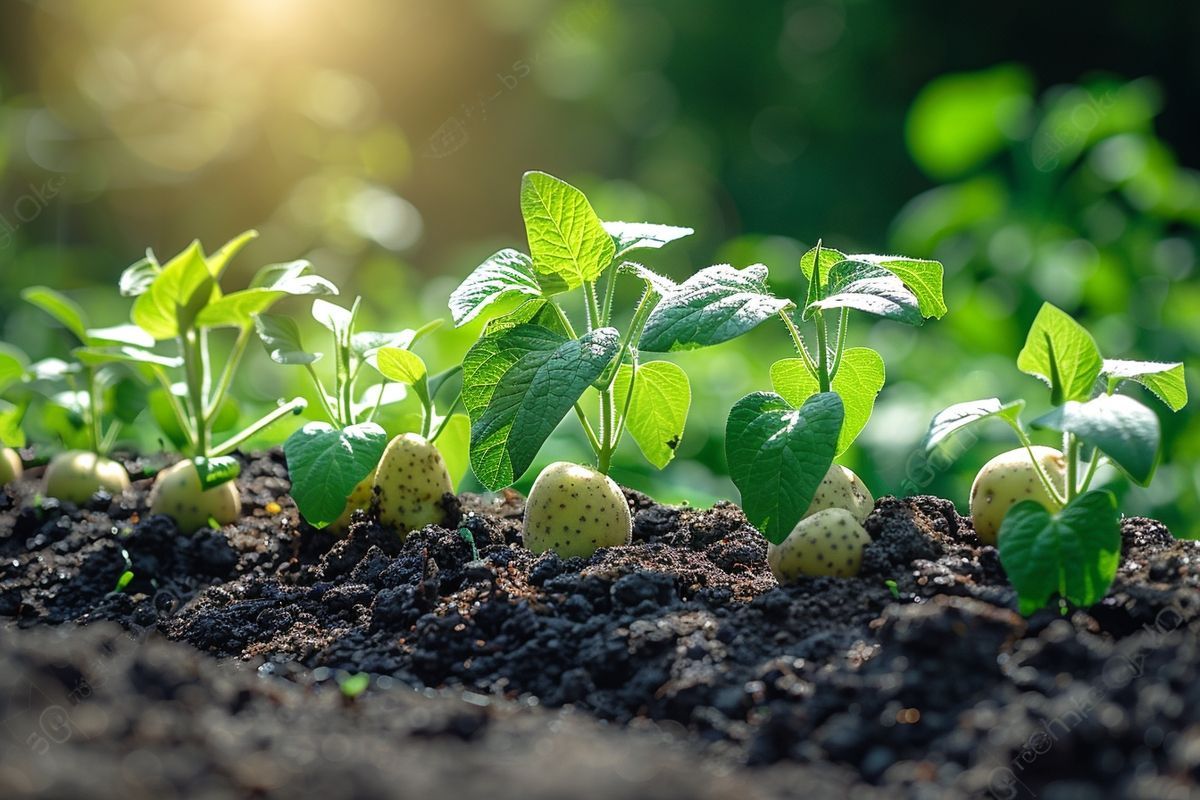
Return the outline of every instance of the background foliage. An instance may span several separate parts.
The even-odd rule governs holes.
[[[230,285],[243,285],[260,264],[306,256],[339,285],[364,294],[364,321],[370,329],[413,327],[447,313],[444,301],[457,282],[493,250],[522,243],[517,182],[525,169],[544,169],[580,185],[605,219],[645,219],[697,228],[697,235],[647,259],[675,279],[717,261],[768,264],[776,292],[796,296],[803,284],[797,259],[818,237],[844,251],[893,251],[943,260],[949,315],[918,330],[861,321],[853,336],[883,353],[890,372],[874,420],[846,459],[877,493],[933,491],[964,504],[973,470],[1007,444],[1002,429],[953,460],[926,465],[911,454],[932,413],[947,403],[991,395],[1042,397],[1038,385],[1011,365],[1043,298],[1077,315],[1109,356],[1187,361],[1197,395],[1200,289],[1195,261],[1200,223],[1200,138],[1197,134],[1200,6],[1141,2],[972,5],[831,0],[731,4],[673,0],[214,0],[200,5],[141,0],[10,0],[0,28],[0,335],[36,355],[66,352],[70,339],[17,299],[21,287],[43,283],[69,292],[103,325],[124,321],[129,305],[112,291],[117,274],[148,246],[167,256],[198,236],[210,249],[251,225],[264,234],[231,268]],[[618,480],[670,500],[704,503],[732,495],[720,441],[727,409],[747,391],[768,387],[769,364],[790,354],[784,330],[767,327],[732,345],[676,358],[693,374],[694,404],[679,458],[661,474],[639,465],[632,441],[613,471]],[[1161,516],[1181,535],[1195,535],[1200,505],[1200,414],[1163,415],[1168,461],[1150,489],[1127,491],[1125,510]],[[298,371],[273,366],[256,347],[241,376],[245,406],[309,390]],[[479,329],[475,324],[429,337],[418,349],[435,370],[460,358]],[[584,458],[587,448],[569,419],[539,459]]]

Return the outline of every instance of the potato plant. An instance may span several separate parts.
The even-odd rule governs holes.
[[[495,310],[500,300],[521,301],[515,309],[491,319],[463,362],[463,401],[471,420],[471,464],[477,478],[491,490],[510,485],[529,468],[545,440],[566,415],[574,412],[595,455],[595,466],[552,463],[537,477],[527,503],[525,542],[534,551],[553,549],[564,555],[586,555],[603,546],[628,543],[631,529],[628,507],[617,485],[607,476],[614,452],[627,431],[650,463],[661,469],[672,460],[683,433],[692,393],[686,374],[674,363],[662,360],[642,361],[641,352],[672,350],[670,331],[653,325],[654,313],[665,298],[687,294],[698,307],[710,308],[729,324],[725,339],[738,335],[737,309],[720,312],[717,307],[737,294],[739,285],[759,286],[766,272],[760,268],[739,271],[725,265],[707,268],[680,285],[627,259],[633,251],[658,248],[692,233],[691,229],[657,224],[601,221],[582,191],[543,172],[530,172],[522,180],[520,197],[530,253],[505,248],[485,261],[452,293],[449,305],[457,326]],[[634,308],[619,316],[615,301],[618,280],[638,280],[642,292]],[[563,299],[573,295],[582,301],[585,319],[579,328],[564,310]],[[593,390],[597,413],[590,419],[583,400]]]
[[[423,360],[411,350],[415,342],[441,324],[439,320],[417,329],[388,333],[356,330],[360,304],[357,298],[349,310],[318,298],[313,304],[312,315],[331,334],[334,367],[332,384],[327,387],[313,366],[324,356],[305,350],[297,323],[287,316],[260,313],[256,322],[258,335],[274,362],[303,367],[311,378],[327,421],[311,421],[291,435],[284,444],[293,496],[303,516],[312,526],[344,534],[355,511],[368,509],[378,496],[381,520],[403,534],[428,524],[444,522],[443,494],[453,491],[450,473],[435,443],[443,436],[464,441],[469,427],[466,415],[452,413],[460,401],[456,395],[447,415],[439,415],[434,401],[461,370],[457,366],[431,377]],[[385,429],[377,420],[384,405],[404,397],[406,386],[420,401],[419,432],[403,432],[389,443]],[[357,388],[364,375],[382,376],[360,393]]]
[[[313,274],[309,262],[299,261],[262,267],[248,288],[224,294],[219,283],[231,259],[258,234],[252,231],[240,235],[209,256],[197,241],[161,266],[152,253],[125,271],[119,284],[123,295],[135,297],[131,320],[150,339],[146,342],[116,346],[88,347],[76,352],[85,364],[128,363],[144,369],[160,386],[151,399],[151,410],[166,436],[189,458],[160,473],[151,494],[151,512],[172,516],[181,530],[191,531],[214,522],[224,525],[235,521],[240,513],[240,499],[232,480],[239,474],[239,463],[228,455],[248,439],[282,417],[303,411],[304,399],[295,398],[218,442],[215,434],[239,416],[228,395],[246,347],[254,333],[254,319],[287,296],[337,294],[332,283]],[[227,329],[235,334],[228,353],[213,355],[217,332]],[[166,342],[174,351],[164,355],[144,345]],[[173,383],[171,374],[181,373],[182,381]]]
[[[994,398],[957,404],[942,411],[932,421],[924,445],[931,453],[962,429],[996,417],[1009,425],[1022,447],[991,460],[976,477],[971,496],[971,512],[981,541],[997,544],[1001,562],[1017,590],[1021,612],[1028,614],[1048,604],[1056,597],[1082,607],[1099,601],[1107,592],[1119,563],[1121,540],[1117,500],[1110,491],[1090,489],[1101,463],[1110,463],[1137,485],[1148,486],[1162,454],[1159,417],[1141,401],[1116,391],[1125,383],[1140,384],[1174,412],[1187,405],[1184,364],[1104,359],[1091,335],[1068,314],[1046,302],[1036,317],[1016,362],[1019,369],[1042,380],[1049,388],[1052,410],[1031,421],[1030,428],[1055,432],[1061,436],[1061,450],[1034,445],[1020,418],[1026,402],[1020,398],[1006,403]]]

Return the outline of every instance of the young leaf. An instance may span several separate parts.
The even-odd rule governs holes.
[[[1173,411],[1178,412],[1187,404],[1188,396],[1183,364],[1178,362],[1170,363],[1104,359],[1101,374],[1107,378],[1110,393],[1123,381],[1133,381],[1142,385],[1150,391]]]
[[[20,349],[0,341],[0,393],[12,384],[20,381],[25,377],[29,365],[28,358]]]
[[[420,357],[408,350],[386,347],[378,351],[376,359],[376,367],[381,374],[390,380],[404,384],[413,385],[426,378],[427,370],[425,363]]]
[[[807,319],[815,309],[850,308],[918,327],[923,323],[919,300],[905,285],[901,279],[886,269],[865,262],[846,260],[837,263],[830,270],[826,293],[823,298],[809,304],[805,309],[804,315]]]
[[[531,324],[545,328],[560,334],[565,338],[570,338],[569,331],[564,327],[562,319],[549,300],[538,299],[530,299],[510,313],[489,321],[482,332],[482,338],[496,335],[505,330],[524,324]]]
[[[946,408],[933,418],[923,442],[923,448],[926,453],[932,453],[940,447],[954,434],[978,422],[995,417],[1002,418],[1015,427],[1019,426],[1019,416],[1025,405],[1025,401],[1018,400],[1005,404],[995,397],[981,400],[959,403]]]
[[[655,272],[640,264],[633,262],[623,262],[619,268],[619,272],[633,275],[643,280],[649,290],[653,292],[660,298],[666,296],[678,288],[677,284],[670,279]]]
[[[214,280],[219,280],[230,262],[245,246],[258,237],[258,232],[254,230],[248,230],[235,237],[222,246],[215,254],[205,259],[207,267]]]
[[[689,278],[666,295],[649,316],[638,349],[655,352],[666,352],[688,350],[718,344],[742,335],[791,305],[791,301],[773,296],[766,285],[767,268],[759,263],[738,271],[727,263],[706,268]]]
[[[313,302],[311,314],[315,320],[334,334],[337,341],[343,341],[349,332],[353,318],[353,312],[327,301],[318,299]]]
[[[1132,398],[1122,395],[1101,395],[1087,402],[1070,401],[1030,423],[1034,428],[1054,430],[1073,434],[1086,444],[1096,448],[1111,459],[1137,483],[1144,486],[1149,484],[1157,465],[1161,441],[1160,425],[1157,416],[1148,408]]]
[[[237,459],[231,456],[223,456],[214,458],[200,457],[193,459],[199,478],[202,490],[207,491],[237,478],[240,473],[240,465]]]
[[[122,296],[129,297],[135,297],[139,296],[147,291],[161,271],[161,267],[155,258],[152,252],[148,250],[146,257],[135,263],[123,271],[119,279],[119,291]]]
[[[837,394],[830,392],[813,395],[797,410],[777,394],[760,392],[746,396],[735,404],[728,417],[726,429],[726,455],[731,476],[741,495],[742,505],[748,519],[774,544],[783,542],[806,511],[833,460],[843,422],[843,406]]]
[[[283,445],[292,484],[291,493],[303,517],[314,527],[323,528],[337,519],[345,508],[347,499],[354,488],[376,468],[388,441],[388,436],[382,427],[373,423],[363,423],[338,430],[325,422],[309,422],[290,436]]]
[[[207,305],[199,314],[196,320],[198,326],[206,328],[229,327],[244,328],[253,324],[254,317],[265,312],[286,296],[300,296],[335,295],[339,292],[335,285],[323,278],[312,273],[311,265],[306,261],[295,261],[287,264],[271,265],[260,270],[250,288],[223,296]]]
[[[632,377],[633,386],[626,426],[646,459],[658,469],[664,469],[673,458],[682,437],[691,400],[690,384],[684,370],[674,363],[663,361],[652,361],[638,366],[635,376],[631,364],[621,364],[614,382],[615,401],[618,408],[624,408]]]
[[[523,176],[521,190],[521,206],[535,271],[540,275],[558,276],[564,283],[563,289],[573,289],[598,278],[611,263],[616,251],[615,244],[582,192],[569,184],[542,172],[528,172]]]
[[[895,274],[918,299],[922,316],[928,318],[941,318],[947,311],[943,295],[943,265],[938,261],[886,255],[858,254],[849,257],[853,260],[864,262],[881,267]]]
[[[604,228],[613,238],[616,248],[614,259],[620,258],[632,250],[649,248],[658,249],[670,242],[692,235],[695,231],[691,228],[649,223],[607,221],[602,223]]]
[[[830,270],[835,264],[845,260],[850,257],[838,250],[821,245],[819,249],[820,253],[820,273],[822,277],[822,283],[827,283]],[[801,269],[807,280],[811,282],[816,262],[817,247],[813,247],[802,256],[800,262]]]
[[[138,326],[131,324],[124,324],[102,328],[92,328],[87,330],[85,342],[88,346],[104,346],[112,344],[129,345],[140,348],[150,348],[154,346],[155,342],[154,338]]]
[[[135,300],[132,312],[132,321],[157,340],[171,339],[179,334],[178,306],[186,304],[195,294],[198,287],[207,281],[211,286],[212,277],[208,270],[200,245],[197,240],[163,267],[147,290]]]
[[[513,483],[528,468],[544,441],[592,382],[603,372],[619,350],[619,333],[613,328],[597,329],[576,340],[536,325],[524,324],[482,338],[470,348],[463,361],[463,400],[471,419],[471,465],[483,485],[494,490]]]
[[[287,365],[302,365],[314,363],[322,357],[322,353],[309,353],[304,350],[299,327],[291,317],[263,313],[255,318],[256,331],[271,359],[277,363]]]
[[[350,344],[351,352],[358,357],[370,360],[382,347],[391,347],[408,350],[421,338],[440,328],[445,322],[441,319],[435,319],[416,329],[403,329],[399,331],[391,332],[363,331],[352,334]]]
[[[22,426],[22,422],[29,405],[28,400],[16,406],[0,400],[0,445],[19,448],[26,445],[26,436]]]
[[[76,303],[60,293],[45,286],[32,286],[21,291],[22,299],[39,308],[60,323],[82,343],[88,342],[87,323],[82,308]]]
[[[1118,512],[1115,497],[1107,491],[1091,491],[1077,497],[1057,514],[1052,514],[1035,501],[1028,500],[1015,505],[1007,514],[998,533],[998,546],[1001,563],[1018,594],[1020,612],[1026,616],[1045,606],[1055,594],[1078,606],[1089,606],[1103,599],[1116,573],[1120,557],[1121,538]]]
[[[1044,303],[1029,331],[1025,345],[1018,356],[1017,365],[1021,371],[1039,378],[1054,390],[1053,374],[1057,372],[1062,401],[1087,401],[1092,395],[1096,381],[1102,369],[1102,359],[1092,336],[1071,317],[1050,303]]]
[[[542,290],[534,270],[532,257],[513,249],[504,249],[491,256],[474,270],[452,293],[449,299],[449,307],[456,327],[463,325],[474,319],[491,305],[504,299],[520,296],[541,297]]]
[[[315,273],[311,263],[305,259],[269,265],[260,268],[251,282],[249,289],[267,289],[295,296],[339,295],[339,290],[331,281]]]
[[[130,346],[102,349],[98,348],[77,348],[71,352],[80,362],[87,366],[101,366],[105,364],[120,363],[153,365],[168,368],[177,368],[182,366],[183,360],[179,357],[164,356],[152,351]]]
[[[885,368],[881,355],[869,348],[856,347],[845,349],[839,369],[831,384],[831,390],[842,398],[844,406],[844,421],[838,441],[837,455],[844,453],[857,438],[870,419],[876,398],[885,383]],[[805,400],[819,392],[819,383],[810,373],[800,358],[781,359],[772,366],[770,372],[773,389],[793,406],[800,406]]]

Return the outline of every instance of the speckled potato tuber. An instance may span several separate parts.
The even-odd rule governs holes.
[[[19,455],[14,449],[8,448],[2,448],[0,451],[0,487],[20,478],[23,474],[23,465]]]
[[[181,532],[190,534],[199,529],[209,527],[210,518],[221,526],[235,523],[241,517],[241,498],[234,481],[229,481],[207,490],[202,490],[199,477],[194,464],[191,460],[184,460],[160,472],[156,480],[150,496],[150,513],[167,515],[172,518]]]
[[[768,563],[773,573],[781,584],[793,582],[801,576],[819,576],[850,577],[857,574],[861,566],[863,549],[873,541],[851,511],[840,508],[829,508],[802,519],[780,545],[768,545]]]
[[[408,433],[395,437],[388,445],[377,468],[374,484],[379,498],[379,514],[381,522],[395,528],[402,536],[431,524],[445,524],[447,514],[442,502],[445,494],[454,492],[452,482],[442,457],[435,446],[417,434]]]
[[[335,535],[342,536],[346,534],[355,511],[370,509],[374,495],[374,488],[376,480],[376,472],[372,471],[369,475],[360,482],[352,491],[347,500],[346,506],[341,515],[332,523],[328,526],[328,530]]]
[[[975,478],[970,495],[970,510],[978,537],[985,544],[994,545],[1002,522],[1009,509],[1020,501],[1035,500],[1051,512],[1057,512],[1061,507],[1049,494],[1036,472],[1027,449],[1023,447],[1002,454],[987,462]],[[1066,462],[1061,452],[1051,447],[1035,446],[1031,450],[1058,492],[1065,494],[1066,476]]]
[[[52,458],[45,471],[45,494],[58,500],[78,504],[86,503],[100,489],[117,494],[130,487],[129,475],[121,464],[87,451],[66,451]]]
[[[823,478],[811,503],[804,516],[806,518],[826,509],[837,508],[849,511],[860,525],[863,524],[874,508],[874,499],[864,483],[852,470],[834,463]]]
[[[527,498],[524,525],[524,542],[527,548],[538,554],[551,549],[563,558],[592,555],[598,548],[626,545],[632,541],[632,520],[628,504],[618,485],[606,475],[592,468],[566,462],[555,462],[544,468],[535,481]]]

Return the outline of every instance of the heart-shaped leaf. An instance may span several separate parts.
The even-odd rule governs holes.
[[[231,456],[212,457],[198,457],[193,459],[197,472],[202,490],[207,491],[237,478],[240,473],[240,464],[237,459]]]
[[[1003,419],[1015,427],[1019,426],[1019,417],[1026,404],[1022,399],[1005,404],[995,397],[986,399],[959,403],[948,407],[936,415],[931,422],[923,443],[925,453],[931,453],[938,449],[954,434],[976,423],[995,417]]]
[[[778,544],[785,540],[810,505],[817,489],[833,461],[844,417],[841,399],[832,391],[809,397],[800,408],[795,408],[777,394],[761,392],[746,396],[735,404],[728,417],[726,429],[726,452],[730,474],[741,495],[742,506],[749,521],[761,530],[769,541]]]
[[[495,490],[510,484],[528,468],[542,444],[591,383],[604,371],[619,350],[619,333],[613,328],[597,329],[578,339],[570,339],[555,331],[536,325],[522,324],[482,338],[471,347],[463,361],[463,400],[471,419],[471,465],[477,477],[487,488]]]
[[[1050,303],[1044,303],[1030,328],[1025,345],[1019,354],[1017,363],[1019,370],[1042,379],[1056,395],[1055,402],[1059,403],[1072,400],[1085,401],[1091,397],[1103,365],[1099,351],[1092,336],[1070,316]]]
[[[1073,434],[1083,442],[1101,451],[1122,469],[1135,482],[1144,486],[1149,484],[1158,462],[1161,442],[1161,432],[1158,418],[1149,408],[1132,398],[1122,395],[1101,395],[1087,402],[1070,401],[1033,421],[1031,425],[1036,428],[1054,430]]]
[[[689,350],[721,343],[742,335],[791,305],[791,301],[776,297],[770,293],[766,283],[768,272],[765,266],[758,264],[739,270],[725,263],[705,268],[677,286],[665,296],[648,318],[638,346],[643,351],[662,352]]]
[[[255,320],[256,331],[271,359],[277,363],[287,365],[302,365],[314,363],[322,357],[322,353],[309,353],[305,351],[297,323],[291,317],[263,313],[257,316]]]
[[[882,357],[873,349],[857,347],[845,349],[838,371],[831,382],[831,390],[841,396],[844,407],[844,421],[838,441],[837,455],[844,453],[857,438],[870,419],[876,398],[885,383],[886,373]],[[806,367],[802,359],[792,358],[778,361],[771,366],[770,375],[773,389],[792,405],[797,407],[810,397],[819,392],[819,382]]]
[[[562,290],[576,288],[599,277],[611,263],[616,251],[615,243],[581,191],[567,183],[542,172],[529,172],[523,176],[521,188],[521,207],[534,267],[537,274],[556,277],[563,282]]]
[[[1104,359],[1101,373],[1107,378],[1110,392],[1123,381],[1132,381],[1140,384],[1149,390],[1172,410],[1178,412],[1187,404],[1188,395],[1183,364],[1178,362],[1170,363]]]
[[[420,357],[408,350],[386,347],[378,351],[376,360],[377,368],[382,375],[390,380],[409,385],[415,385],[426,378],[427,370],[425,363]]]
[[[365,423],[338,429],[324,422],[309,422],[289,436],[283,447],[292,484],[291,494],[304,518],[314,527],[323,528],[336,520],[343,512],[350,492],[376,468],[388,442],[387,433],[375,423]]]
[[[538,297],[542,295],[542,289],[534,269],[533,258],[515,249],[504,249],[491,256],[474,270],[452,293],[449,299],[449,307],[456,327],[466,324],[474,319],[490,306],[504,299],[522,296]]]
[[[998,547],[1001,563],[1018,594],[1020,612],[1026,616],[1045,606],[1056,595],[1078,606],[1090,606],[1104,597],[1116,573],[1120,558],[1121,538],[1118,512],[1115,497],[1107,491],[1091,491],[1077,497],[1056,514],[1052,514],[1035,501],[1028,500],[1011,507],[998,532]]]
[[[676,364],[664,361],[652,361],[638,366],[635,374],[631,364],[621,364],[613,385],[617,408],[623,408],[628,398],[629,407],[626,426],[646,459],[658,469],[663,469],[673,458],[682,437],[691,401],[691,389],[686,373]],[[633,385],[633,397],[628,397],[631,377]]]
[[[897,275],[882,267],[862,261],[844,260],[831,267],[824,297],[807,305],[804,315],[807,319],[816,309],[850,308],[906,324],[917,326],[923,323],[919,300]]]

